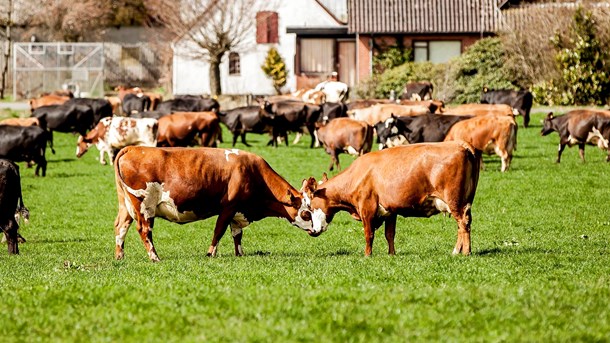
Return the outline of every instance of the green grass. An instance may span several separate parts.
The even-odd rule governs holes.
[[[125,261],[115,261],[113,223],[117,208],[112,168],[98,165],[95,148],[78,161],[74,156],[75,136],[55,134],[56,155],[49,155],[47,178],[33,177],[34,171],[21,164],[24,199],[31,212],[31,222],[20,230],[29,242],[20,245],[21,256],[0,255],[0,312],[3,318],[0,328],[0,341],[15,342],[58,341],[195,342],[240,342],[331,341],[335,342],[492,341],[608,341],[610,337],[610,213],[608,209],[608,168],[603,152],[592,146],[586,148],[587,164],[580,163],[577,148],[566,149],[561,165],[555,164],[558,135],[539,136],[541,112],[531,121],[538,126],[519,130],[518,150],[508,173],[499,173],[500,163],[496,156],[486,157],[473,209],[473,255],[466,257],[450,255],[456,239],[457,226],[453,219],[440,215],[427,219],[399,218],[396,241],[397,255],[390,258],[382,230],[375,241],[373,258],[363,258],[364,240],[361,224],[344,213],[337,216],[326,233],[315,239],[282,220],[269,217],[246,228],[243,241],[246,257],[234,257],[230,233],[221,240],[218,258],[205,257],[216,218],[181,226],[158,219],[153,233],[161,263],[150,263],[134,226],[127,235]],[[265,148],[266,136],[248,135],[254,152],[260,154],[298,189],[301,179],[313,175],[319,178],[329,163],[329,157],[320,149],[310,150],[308,137],[295,147]],[[341,155],[345,168],[354,158]]]

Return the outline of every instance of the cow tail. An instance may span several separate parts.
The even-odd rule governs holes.
[[[514,121],[511,125],[510,131],[507,143],[507,152],[510,152],[512,156],[512,151],[516,151],[517,149],[517,133],[518,125]]]
[[[472,175],[469,179],[471,182],[466,186],[467,188],[466,193],[469,203],[472,203],[476,190],[478,183],[479,176],[482,165],[482,157],[483,151],[476,148],[470,144],[464,141],[461,141],[464,151],[466,155],[466,162],[470,167],[469,173]]]
[[[360,154],[362,155],[371,151],[373,149],[372,148],[374,129],[372,126],[367,124],[365,127],[364,143]]]
[[[29,219],[29,211],[27,207],[25,206],[23,201],[22,194],[21,183],[17,181],[16,188],[17,192],[19,195],[17,207],[17,212],[16,210],[15,216],[18,222],[18,218],[20,217],[24,219],[25,223],[28,223]],[[19,174],[19,168],[15,163],[14,167],[15,166],[18,176]]]

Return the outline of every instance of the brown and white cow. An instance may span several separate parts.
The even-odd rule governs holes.
[[[43,106],[56,105],[61,105],[71,99],[69,96],[55,95],[51,94],[49,95],[45,95],[38,98],[31,99],[29,102],[31,111],[32,113],[36,109]]]
[[[291,93],[291,95],[298,98],[304,102],[313,104],[318,105],[323,105],[326,101],[326,94],[321,91],[317,91],[311,88],[303,88]]]
[[[114,156],[116,152],[124,147],[132,145],[156,146],[157,140],[158,120],[149,118],[104,117],[96,126],[84,136],[79,136],[77,143],[76,156],[79,158],[86,153],[92,144],[95,144],[100,153],[100,163],[104,165],[106,164],[104,153],[108,155],[111,165],[114,160]]]
[[[517,125],[513,117],[501,115],[488,115],[486,116],[478,116],[455,123],[451,128],[445,138],[445,141],[461,140],[470,143],[476,148],[490,154],[494,151],[501,159],[501,171],[505,172],[510,166],[514,150],[516,150],[517,142]]]
[[[270,167],[264,159],[254,154],[236,149],[198,148],[165,148],[127,147],[118,153],[115,163],[115,172],[119,209],[115,224],[116,247],[115,259],[124,258],[124,240],[131,223],[135,220],[139,234],[152,261],[160,261],[153,244],[152,231],[155,217],[160,217],[172,222],[181,224],[201,220],[218,215],[212,241],[207,256],[216,256],[219,241],[230,225],[237,257],[244,254],[241,244],[242,229],[251,223],[267,217],[286,218],[290,223],[306,230],[311,229],[311,219],[297,215],[308,208],[300,193]]]
[[[326,151],[331,157],[331,162],[328,170],[332,171],[335,164],[338,170],[341,170],[338,155],[343,152],[358,156],[370,152],[372,147],[373,134],[374,130],[373,127],[365,122],[347,118],[337,118],[324,125],[320,124],[316,124],[318,138],[323,145]]]
[[[454,107],[448,108],[442,114],[463,115],[473,115],[477,116],[486,115],[503,115],[507,116],[514,117],[515,113],[514,109],[511,106],[503,104],[465,104]]]
[[[302,191],[309,199],[310,209],[300,213],[304,220],[312,219],[312,228],[304,227],[313,237],[323,233],[338,211],[347,211],[356,219],[363,222],[366,243],[365,255],[371,255],[375,230],[385,222],[385,235],[388,242],[389,254],[395,254],[394,240],[397,216],[414,217],[428,217],[441,212],[449,212],[458,223],[458,237],[453,253],[468,255],[471,251],[470,229],[471,223],[471,209],[478,181],[480,166],[480,153],[466,142],[444,142],[440,143],[425,143],[394,147],[364,155],[355,160],[350,167],[328,181],[324,176],[320,186],[313,177],[303,181]]]
[[[424,106],[408,106],[396,104],[376,104],[371,107],[349,111],[348,112],[352,119],[366,121],[370,126],[375,126],[377,123],[382,122],[389,118],[393,114],[397,116],[410,116],[430,113],[429,108]]]
[[[167,147],[200,145],[206,147],[216,146],[216,140],[220,132],[220,121],[215,112],[177,112],[171,115],[164,116],[159,119],[159,126],[157,138],[157,146],[162,147]]]
[[[582,161],[585,162],[584,148],[586,143],[591,143],[596,144],[601,150],[608,150],[610,135],[610,111],[592,110],[573,110],[561,116],[554,116],[551,111],[544,120],[541,135],[545,136],[554,131],[558,132],[560,139],[556,163],[560,163],[562,153],[566,146],[579,145],[579,154]],[[605,160],[610,161],[610,153]]]
[[[8,118],[1,121],[0,120],[0,125],[4,125],[23,126],[40,126],[40,122],[38,118],[33,117],[29,117],[27,118]]]

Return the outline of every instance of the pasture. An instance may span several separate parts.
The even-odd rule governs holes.
[[[561,165],[555,164],[558,135],[539,136],[542,113],[534,113],[530,129],[518,128],[518,148],[509,171],[501,174],[498,156],[485,157],[474,205],[472,231],[473,254],[467,257],[450,255],[458,232],[454,219],[440,215],[429,218],[398,218],[395,257],[388,256],[383,230],[377,232],[372,258],[363,258],[364,240],[362,226],[345,213],[338,215],[323,235],[314,239],[282,219],[267,218],[244,229],[244,257],[233,257],[233,243],[229,232],[221,239],[218,258],[206,258],[216,217],[183,226],[157,219],[153,235],[161,262],[151,264],[133,224],[126,238],[124,260],[115,262],[113,224],[117,209],[113,170],[96,162],[96,148],[77,160],[75,156],[75,135],[55,133],[56,156],[48,153],[47,178],[36,177],[20,162],[24,200],[32,219],[19,231],[28,241],[20,246],[20,256],[7,256],[5,245],[0,255],[0,309],[3,319],[0,329],[0,341],[17,342],[58,341],[192,342],[311,341],[358,342],[461,341],[607,341],[610,336],[610,215],[608,204],[610,166],[604,160],[605,154],[595,147],[586,146],[587,164],[579,161],[577,147],[566,149]],[[320,149],[309,149],[309,137],[294,147],[265,148],[268,137],[250,134],[247,139],[253,146],[250,150],[264,157],[272,167],[298,189],[302,179],[312,175],[319,179],[329,165],[329,157]],[[230,136],[225,128],[223,147],[230,147]],[[354,158],[341,154],[344,169]]]

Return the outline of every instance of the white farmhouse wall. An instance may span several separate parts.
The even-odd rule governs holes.
[[[247,51],[239,51],[241,60],[241,75],[229,75],[228,60],[228,53],[224,55],[224,60],[220,67],[221,71],[221,86],[223,94],[275,94],[272,82],[264,73],[261,68],[270,47],[275,46],[284,59],[288,69],[288,77],[287,84],[284,88],[285,91],[294,91],[296,87],[296,79],[294,73],[296,45],[296,34],[286,34],[286,27],[337,27],[341,25],[314,0],[280,0],[276,9],[270,9],[278,12],[279,20],[278,26],[279,44],[255,44],[256,27],[255,24],[250,35],[252,43]],[[174,48],[173,71],[173,94],[210,94],[209,77],[209,64],[201,60],[194,60],[183,55],[184,44],[177,44]],[[254,18],[256,13],[251,13]]]

